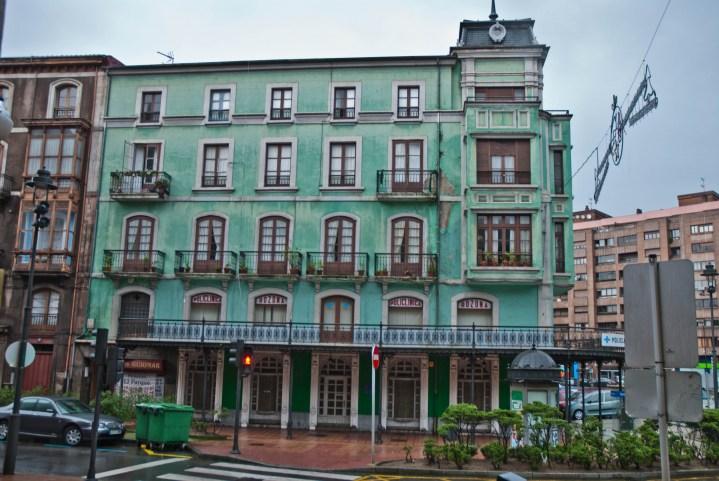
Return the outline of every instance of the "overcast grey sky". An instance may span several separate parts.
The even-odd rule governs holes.
[[[355,3],[343,0],[8,0],[2,54],[8,56],[103,53],[112,55],[127,64],[161,63],[163,59],[155,51],[173,51],[177,62],[286,58],[446,54],[455,41],[461,19],[487,19],[491,0],[364,0]],[[719,190],[719,157],[715,148],[719,134],[719,0],[673,0],[647,60],[652,70],[652,81],[659,98],[659,108],[626,132],[622,165],[611,167],[597,208],[616,215],[632,212],[634,208],[653,209],[676,206],[676,194],[700,190],[700,177],[704,177],[707,189]],[[496,0],[499,19],[534,18],[536,39],[552,47],[545,66],[544,109],[568,109],[572,112],[573,162],[576,169],[589,154],[609,127],[612,93],[624,98],[667,0]],[[575,210],[587,205],[594,190],[593,160],[574,178]]]

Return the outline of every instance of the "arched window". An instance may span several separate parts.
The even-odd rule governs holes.
[[[54,290],[46,289],[42,289],[34,292],[32,302],[31,325],[39,327],[42,326],[56,326],[59,312],[60,294]]]
[[[210,292],[201,292],[190,297],[190,306],[189,319],[195,321],[200,321],[204,320],[210,322],[220,321],[223,300],[221,295]]]
[[[288,270],[289,228],[289,221],[285,218],[277,216],[271,216],[260,219],[259,255],[257,268],[259,274],[286,274]]]
[[[456,318],[458,327],[487,327],[491,327],[493,322],[493,303],[480,297],[470,297],[458,300],[456,305],[457,313]]]
[[[325,220],[325,224],[324,267],[326,275],[352,275],[354,271],[354,255],[356,232],[355,228],[356,224],[355,220],[345,216],[335,216]]]
[[[287,307],[288,301],[287,297],[279,294],[269,293],[270,294],[258,295],[254,300],[254,312],[253,321],[256,323],[282,323],[286,322],[287,316]]]
[[[225,254],[228,254],[224,251],[225,239],[225,219],[217,216],[205,216],[198,219],[196,223],[195,246],[194,272],[221,272],[226,262],[229,263],[230,259],[224,259]]]
[[[154,219],[148,216],[142,215],[136,215],[126,219],[125,230],[124,260],[123,267],[125,271],[136,272],[148,271],[152,264],[152,252],[154,236]]]
[[[322,299],[321,320],[321,340],[324,342],[352,342],[354,318],[354,299],[344,296],[337,295],[326,297]]]
[[[72,118],[76,116],[77,86],[70,84],[63,84],[56,87],[55,94],[53,116],[55,118]]]
[[[391,274],[394,276],[418,276],[422,274],[422,268],[421,255],[423,251],[423,224],[420,219],[413,217],[400,217],[392,220],[391,235],[392,235],[391,256]]]

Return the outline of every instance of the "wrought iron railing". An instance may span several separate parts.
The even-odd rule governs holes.
[[[10,196],[12,191],[15,187],[15,182],[11,177],[6,174],[0,174],[0,198],[6,198]]]
[[[425,279],[433,279],[437,277],[438,273],[438,258],[437,254],[422,254],[380,253],[376,253],[375,258],[374,273],[375,277],[395,277]]]
[[[140,116],[140,122],[143,123],[155,123],[159,122],[160,116],[160,112],[154,111],[156,112],[142,112]]]
[[[116,171],[111,173],[111,178],[110,193],[111,197],[118,197],[126,195],[140,195],[147,194],[148,197],[156,197],[163,198],[170,193],[172,177],[165,172],[159,171]]]
[[[429,196],[436,196],[438,191],[438,181],[437,171],[433,170],[429,170],[408,169],[406,170],[377,170],[377,193],[381,195],[396,194],[400,195],[405,194],[411,194]]]
[[[490,171],[478,171],[477,174],[478,184],[529,184],[531,180],[531,173],[528,171],[504,170],[492,170]]]
[[[350,253],[328,252],[308,252],[307,257],[306,275],[310,276],[333,277],[364,277],[368,276],[369,254],[352,252]]]
[[[208,121],[216,122],[229,121],[229,110],[209,110]]]
[[[57,119],[70,118],[74,118],[75,116],[75,108],[54,108],[53,113],[54,118]]]
[[[478,252],[478,265],[484,267],[532,267],[532,253],[502,253]]]
[[[175,251],[175,259],[174,270],[176,274],[223,274],[234,275],[237,271],[238,258],[237,253],[230,251],[208,251]]]
[[[353,119],[355,116],[355,108],[342,108],[336,107],[334,110],[334,119]]]
[[[286,187],[290,186],[290,182],[291,178],[290,174],[266,174],[264,177],[264,187]]]
[[[102,270],[106,274],[134,274],[159,275],[164,271],[165,253],[161,251],[153,250],[104,250]]]
[[[539,96],[520,95],[522,96],[512,95],[507,96],[494,96],[490,97],[484,96],[478,96],[468,97],[466,101],[470,103],[476,102],[477,103],[512,103],[531,102],[535,102],[539,101]]]
[[[398,107],[397,114],[397,118],[419,118],[419,107]]]
[[[240,275],[259,276],[281,276],[290,275],[297,276],[301,275],[302,269],[302,253],[294,251],[241,251],[239,255],[238,271]]]
[[[66,274],[71,272],[74,264],[74,255],[66,251],[59,250],[57,251],[38,251],[35,255],[35,271],[51,273],[62,273]],[[19,251],[15,253],[14,271],[25,271],[29,270],[31,262],[31,251]]]
[[[220,175],[210,174],[203,174],[202,179],[202,187],[226,187],[227,183],[227,176],[224,174]]]
[[[355,186],[356,178],[354,173],[336,174],[330,173],[329,180],[329,185],[333,187],[338,186]]]
[[[32,314],[31,317],[30,330],[52,330],[57,326],[58,316],[57,314]]]
[[[272,111],[270,116],[271,120],[287,120],[291,119],[291,109],[278,109],[274,108],[270,110]]]
[[[130,338],[151,339],[157,341],[191,343],[226,343],[242,338],[246,343],[263,344],[286,344],[291,340],[293,345],[304,345],[338,343],[365,346],[380,344],[385,347],[425,347],[471,349],[528,349],[534,346],[539,349],[549,349],[624,352],[622,347],[602,346],[602,337],[607,334],[615,334],[621,330],[583,329],[566,326],[544,328],[536,327],[407,326],[375,325],[359,325],[347,326],[343,329],[329,329],[319,323],[254,323],[250,322],[169,320],[151,319],[119,319],[118,338]]]

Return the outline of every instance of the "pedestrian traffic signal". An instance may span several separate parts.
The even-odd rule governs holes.
[[[235,368],[242,369],[242,357],[244,350],[244,340],[236,340],[230,347],[228,350],[228,363],[235,365]]]
[[[120,381],[124,373],[124,367],[125,349],[114,345],[112,345],[107,347],[107,357],[105,377],[105,385],[107,390],[113,390],[115,385]]]
[[[244,370],[249,373],[253,367],[253,352],[252,348],[248,347],[244,349],[242,357],[242,365]]]

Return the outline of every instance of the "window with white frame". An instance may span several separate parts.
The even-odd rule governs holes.
[[[493,302],[479,297],[472,297],[458,300],[456,305],[457,313],[457,327],[488,327],[492,326],[493,318]]]
[[[412,85],[410,86],[399,86],[397,89],[397,110],[396,114],[398,119],[415,119],[420,117],[420,85]]]
[[[230,109],[231,89],[212,89],[210,92],[208,119],[211,122],[225,122],[229,121],[230,113]]]
[[[291,185],[292,151],[292,143],[267,143],[265,150],[264,177],[263,185],[266,187],[288,187]]]
[[[140,123],[159,123],[161,118],[162,98],[163,91],[159,90],[149,90],[141,92],[140,115]]]
[[[254,302],[254,314],[253,321],[256,323],[282,323],[286,322],[287,316],[287,309],[288,301],[287,297],[279,294],[266,294],[255,297]]]
[[[34,326],[43,326],[41,325],[53,326],[57,325],[59,310],[60,298],[60,294],[56,291],[49,289],[41,289],[34,292],[32,302],[31,325]]]
[[[331,142],[330,146],[329,185],[331,187],[352,187],[356,186],[356,159],[357,147],[356,142]]]
[[[228,168],[229,148],[229,144],[205,144],[203,150],[201,187],[228,187]]]
[[[55,87],[53,111],[53,118],[59,119],[62,118],[70,118],[77,117],[76,106],[78,91],[77,85],[71,84],[62,84]]]
[[[714,227],[712,223],[703,223],[705,224],[690,225],[690,233],[693,235],[710,233],[714,233]]]

